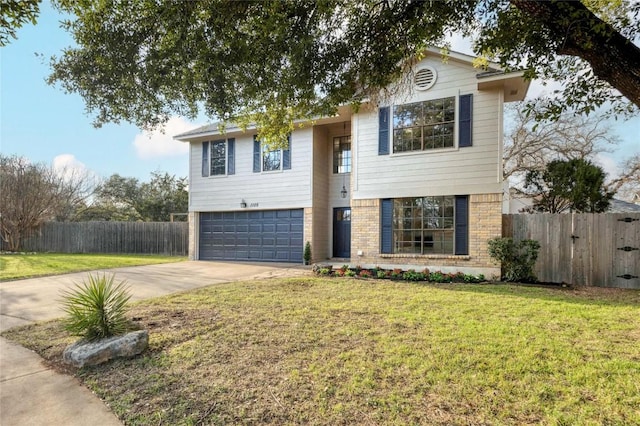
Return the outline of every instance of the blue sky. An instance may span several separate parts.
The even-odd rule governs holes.
[[[60,88],[47,85],[45,80],[49,73],[48,58],[61,53],[62,49],[72,44],[72,39],[59,25],[60,16],[47,2],[43,2],[37,25],[27,25],[18,31],[18,39],[0,49],[0,151],[6,155],[14,154],[26,157],[32,161],[77,168],[87,168],[104,178],[116,173],[147,181],[152,171],[168,172],[180,176],[187,176],[188,170],[187,148],[185,144],[172,140],[172,136],[205,123],[204,117],[199,123],[190,123],[177,116],[169,122],[164,133],[158,132],[149,135],[130,124],[109,124],[97,129],[91,125],[91,117],[86,114],[82,100],[77,94],[65,94]],[[612,129],[622,140],[615,153],[605,155],[601,160],[608,172],[615,173],[615,164],[640,150],[640,116],[631,120],[610,122]],[[534,81],[529,94],[535,94],[542,90],[542,86]],[[454,39],[452,49],[464,51],[464,42],[458,47]]]

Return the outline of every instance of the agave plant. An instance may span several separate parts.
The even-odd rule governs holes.
[[[128,329],[129,323],[125,316],[126,306],[131,297],[125,280],[115,284],[115,275],[108,276],[96,274],[95,276],[89,274],[87,279],[73,288],[62,291],[62,298],[63,310],[67,315],[64,320],[64,329],[74,335],[81,336],[88,340],[94,340],[113,336],[125,333]]]

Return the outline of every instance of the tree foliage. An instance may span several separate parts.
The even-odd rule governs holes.
[[[172,213],[186,213],[188,208],[188,201],[187,182],[186,178],[179,178],[167,173],[152,172],[150,182],[140,182],[137,178],[120,176],[119,174],[114,174],[96,188],[93,204],[82,213],[82,220],[140,221],[169,221]]]
[[[534,199],[533,210],[538,212],[561,213],[565,211],[595,213],[606,211],[613,196],[612,192],[607,191],[605,187],[605,179],[606,175],[601,168],[584,159],[574,159],[567,161],[556,160],[549,163],[544,171],[533,170],[527,174],[525,184],[530,194]]]
[[[8,45],[12,39],[17,39],[17,30],[27,23],[35,24],[39,13],[40,0],[3,0],[0,4],[0,47]]]
[[[0,153],[0,235],[10,251],[19,251],[22,240],[38,229],[43,222],[67,217],[81,205],[82,205],[91,192],[92,184],[87,175],[68,173],[53,168],[41,163],[31,163],[27,159],[15,156],[5,156]]]
[[[427,45],[444,46],[445,36],[456,33],[475,37],[475,52],[499,62],[505,69],[526,68],[528,78],[554,78],[564,83],[563,93],[547,102],[544,115],[556,117],[568,107],[586,113],[608,101],[614,113],[634,113],[640,104],[640,49],[632,42],[639,33],[640,4],[631,2],[572,1],[478,0],[407,1],[373,0],[268,0],[257,2],[222,0],[143,2],[56,0],[57,8],[76,17],[64,24],[78,44],[52,60],[53,71],[49,81],[83,97],[96,125],[124,120],[148,129],[164,122],[173,114],[194,118],[202,107],[208,116],[244,126],[256,122],[262,140],[276,145],[293,127],[294,120],[331,115],[339,105],[379,100],[386,87],[410,70]]]
[[[519,193],[523,192],[521,186],[527,173],[534,171],[542,172],[551,161],[581,159],[596,162],[599,154],[611,152],[619,142],[619,138],[614,134],[608,124],[605,116],[601,115],[586,116],[570,113],[563,114],[554,121],[549,120],[537,121],[534,114],[528,114],[521,102],[507,106],[511,124],[506,133],[504,144],[503,163],[503,175]],[[605,183],[607,191],[614,193],[619,197],[630,199],[632,194],[640,189],[640,153],[629,157],[619,165],[619,174],[613,177]]]

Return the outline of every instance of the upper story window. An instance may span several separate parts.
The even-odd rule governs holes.
[[[287,148],[283,149],[270,149],[259,141],[254,134],[253,147],[253,172],[255,173],[273,171],[286,170],[291,169],[291,150],[290,146],[291,142],[291,138],[289,135],[287,142]]]
[[[399,152],[418,151],[454,147],[455,107],[455,97],[438,99],[395,106],[393,110],[393,152]]]
[[[281,170],[282,164],[282,149],[269,150],[267,146],[262,146],[262,171],[272,171]]]
[[[226,175],[226,164],[227,160],[226,149],[227,148],[225,140],[217,140],[211,142],[210,151],[210,176],[221,175]]]
[[[351,136],[343,136],[333,138],[333,173],[350,173],[352,160],[351,151]]]
[[[224,139],[209,141],[202,142],[202,177],[231,175],[235,173],[235,138],[230,138],[226,140]]]

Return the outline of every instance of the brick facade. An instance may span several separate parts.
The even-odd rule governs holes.
[[[475,194],[469,196],[469,254],[464,256],[446,255],[380,254],[380,203],[379,199],[352,200],[351,263],[366,266],[379,266],[388,268],[396,266],[401,267],[427,268],[449,272],[482,273],[489,278],[500,275],[499,265],[490,259],[487,249],[487,241],[492,238],[501,236],[502,230],[502,193],[494,194]]]

